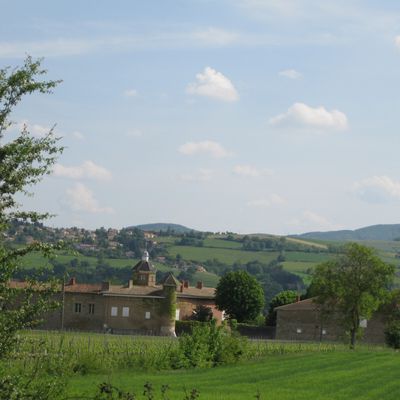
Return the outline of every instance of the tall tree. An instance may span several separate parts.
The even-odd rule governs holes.
[[[12,248],[5,243],[4,232],[11,220],[18,220],[35,222],[48,218],[50,214],[33,211],[21,211],[16,196],[21,194],[30,195],[29,188],[38,183],[45,175],[50,173],[52,166],[63,149],[58,144],[59,139],[54,134],[52,129],[42,137],[36,137],[31,134],[27,126],[23,127],[21,132],[14,138],[9,129],[13,124],[10,118],[13,110],[25,96],[35,93],[49,93],[60,81],[44,80],[40,79],[47,71],[41,68],[41,60],[37,60],[27,57],[23,65],[14,69],[6,68],[0,69],[0,357],[4,356],[13,346],[16,332],[21,329],[34,326],[38,321],[39,316],[52,305],[48,300],[52,293],[51,285],[45,285],[31,281],[29,286],[24,293],[10,286],[10,281],[18,269],[20,258],[32,251],[41,251],[47,256],[54,248],[49,245],[37,242],[21,248]]]
[[[265,303],[263,289],[257,280],[245,271],[240,270],[233,272],[229,272],[221,278],[216,289],[216,294],[215,301],[218,309],[226,312],[230,318],[235,319],[239,322],[252,321],[260,315]]]
[[[368,319],[388,298],[388,290],[394,275],[394,267],[382,261],[371,249],[353,242],[346,247],[345,254],[334,260],[321,264],[316,267],[311,285],[311,294],[316,296],[316,301],[321,304],[322,310],[330,315],[335,314],[345,330],[349,332],[350,348],[355,347],[357,337],[360,332],[360,323],[362,319]]]

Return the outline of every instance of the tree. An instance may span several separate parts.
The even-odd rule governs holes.
[[[230,272],[221,278],[216,289],[216,294],[215,301],[219,310],[223,310],[228,314],[231,319],[235,319],[239,322],[252,321],[259,315],[263,308],[265,303],[263,289],[257,280],[245,271],[239,270],[240,271]]]
[[[5,356],[15,344],[15,335],[18,330],[32,327],[39,322],[39,318],[45,311],[54,306],[50,299],[53,293],[54,285],[44,284],[31,280],[29,286],[23,291],[10,287],[9,283],[18,269],[19,261],[21,257],[33,251],[41,251],[46,255],[50,254],[54,246],[37,242],[17,249],[6,247],[2,233],[13,220],[28,222],[37,222],[49,217],[48,213],[41,214],[34,211],[21,211],[15,195],[30,195],[28,188],[38,183],[45,175],[50,173],[52,166],[63,149],[58,144],[59,139],[55,136],[52,128],[45,136],[37,138],[30,134],[27,126],[23,127],[21,132],[15,139],[5,138],[12,123],[10,119],[11,113],[24,96],[36,93],[49,93],[61,81],[47,81],[39,79],[47,72],[41,68],[41,60],[34,61],[31,57],[27,57],[23,65],[14,69],[6,68],[0,69],[0,358]]]
[[[213,318],[213,313],[211,307],[206,306],[199,303],[193,311],[190,319],[195,321],[204,322],[208,322],[212,320]]]
[[[269,311],[267,321],[269,326],[275,326],[276,324],[276,313],[275,308],[283,305],[290,304],[296,302],[298,296],[297,292],[289,290],[288,290],[278,293],[271,301],[269,307]]]
[[[345,247],[345,254],[336,259],[317,266],[313,275],[310,293],[315,296],[317,303],[321,304],[321,311],[330,315],[335,314],[343,327],[350,335],[350,349],[355,347],[357,337],[360,333],[360,323],[362,319],[368,319],[386,300],[389,294],[388,290],[394,275],[394,267],[383,262],[371,249],[353,242]]]

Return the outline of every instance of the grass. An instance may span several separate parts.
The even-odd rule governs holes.
[[[271,341],[252,341],[246,351],[246,360],[236,364],[205,369],[188,369],[170,370],[165,360],[167,354],[177,348],[178,343],[176,339],[156,337],[139,337],[111,335],[43,332],[22,333],[22,337],[27,339],[27,345],[21,344],[9,363],[29,363],[29,353],[45,350],[46,357],[64,358],[67,368],[79,366],[71,377],[67,389],[69,398],[91,396],[101,382],[109,382],[121,389],[133,391],[140,396],[145,382],[151,382],[158,393],[162,385],[168,384],[172,390],[168,393],[170,399],[182,399],[184,389],[196,388],[200,393],[200,400],[220,400],[253,399],[258,391],[262,399],[291,400],[317,399],[321,400],[374,399],[397,400],[400,389],[400,353],[383,347],[360,345],[354,352],[340,344],[298,343],[283,343]],[[42,342],[42,347],[34,345],[38,341]]]
[[[257,260],[264,263],[268,263],[273,260],[278,256],[278,252],[260,252],[244,251],[233,249],[210,248],[204,247],[180,246],[172,246],[167,249],[170,255],[174,257],[179,254],[186,260],[190,260],[198,262],[204,262],[208,260],[216,259],[221,262],[226,264],[231,265],[237,262],[245,263]]]
[[[252,399],[259,390],[262,399],[287,400],[318,400],[374,399],[397,400],[400,387],[398,377],[400,370],[399,354],[389,351],[376,352],[363,350],[354,352],[347,351],[326,353],[274,354],[254,362],[248,362],[236,365],[219,367],[213,369],[169,371],[153,373],[128,370],[116,371],[105,374],[92,374],[72,378],[69,387],[69,395],[82,395],[92,393],[98,383],[109,380],[118,387],[140,393],[145,382],[151,382],[157,390],[165,383],[171,387],[171,398],[183,398],[183,390],[195,387],[200,393],[200,400],[219,400]]]

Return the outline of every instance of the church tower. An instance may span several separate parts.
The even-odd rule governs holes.
[[[149,254],[146,249],[143,253],[142,260],[137,264],[133,268],[133,284],[143,286],[156,286],[156,270],[149,260]]]

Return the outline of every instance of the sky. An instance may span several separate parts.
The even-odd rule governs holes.
[[[26,123],[32,135],[41,136],[52,126],[66,148],[50,175],[34,188],[35,197],[20,198],[23,208],[50,212],[56,215],[48,224],[52,226],[121,227],[154,222],[178,223],[200,230],[283,234],[356,228],[375,224],[400,223],[400,134],[400,5],[398,1],[316,0],[245,0],[75,1],[0,1],[3,16],[0,28],[0,68],[20,66],[27,54],[42,58],[48,79],[63,79],[51,95],[34,95],[24,99],[13,112],[10,138]]]

